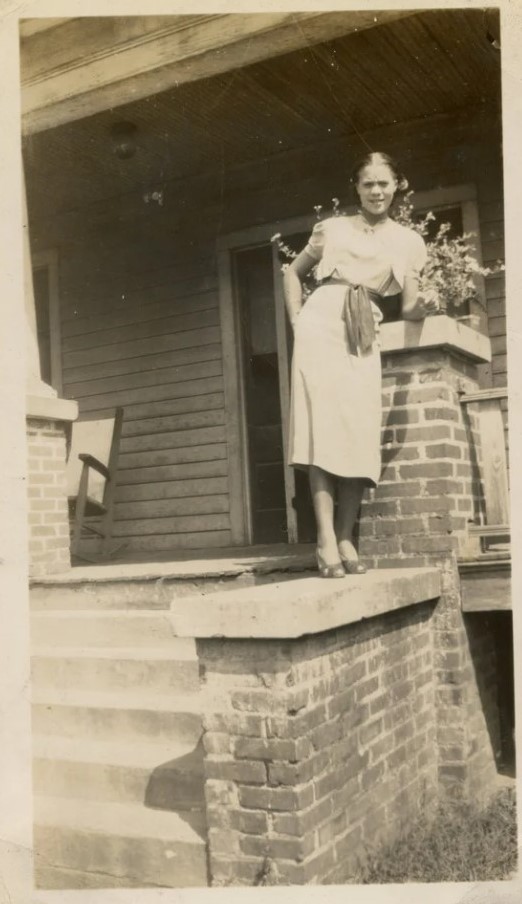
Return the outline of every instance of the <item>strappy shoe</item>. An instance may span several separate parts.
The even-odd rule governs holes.
[[[345,569],[340,561],[332,565],[327,565],[324,561],[320,553],[316,551],[317,564],[320,575],[323,578],[345,578]]]
[[[357,560],[352,560],[345,558],[341,557],[341,561],[343,568],[347,574],[364,574],[367,572],[367,568],[361,563]]]

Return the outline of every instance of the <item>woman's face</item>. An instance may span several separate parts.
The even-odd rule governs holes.
[[[397,185],[397,181],[391,169],[385,164],[372,164],[362,169],[356,187],[363,210],[374,217],[380,217],[386,214],[393,200]]]

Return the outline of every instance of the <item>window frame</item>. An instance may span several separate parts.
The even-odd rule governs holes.
[[[31,271],[46,269],[48,274],[49,298],[49,327],[51,382],[52,386],[61,397],[63,386],[61,336],[60,302],[59,297],[59,261],[57,249],[47,249],[33,254],[31,261]]]
[[[411,199],[415,213],[442,212],[446,208],[453,208],[459,206],[461,210],[463,233],[469,235],[469,243],[480,266],[483,266],[482,247],[480,231],[480,221],[476,186],[472,183],[454,185],[426,191],[415,191]],[[478,316],[480,321],[480,331],[488,335],[487,297],[484,277],[477,274],[474,278],[479,301],[471,301],[469,314]]]

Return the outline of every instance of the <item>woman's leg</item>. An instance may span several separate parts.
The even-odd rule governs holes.
[[[354,529],[361,503],[365,484],[364,480],[355,478],[345,478],[339,480],[338,505],[336,521],[336,532],[339,551],[342,557],[351,561],[355,561],[359,558],[354,546],[353,537]]]
[[[318,551],[326,565],[332,565],[339,562],[339,556],[337,546],[337,540],[334,528],[334,511],[335,479],[333,475],[315,466],[310,465],[309,470],[309,478],[317,529],[317,543]]]

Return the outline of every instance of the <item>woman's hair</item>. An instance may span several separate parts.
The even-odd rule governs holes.
[[[401,172],[395,160],[388,154],[381,152],[370,152],[356,162],[353,168],[350,181],[355,188],[360,176],[362,170],[371,165],[385,165],[391,170],[397,182],[397,192],[405,192],[408,188],[408,181]]]

